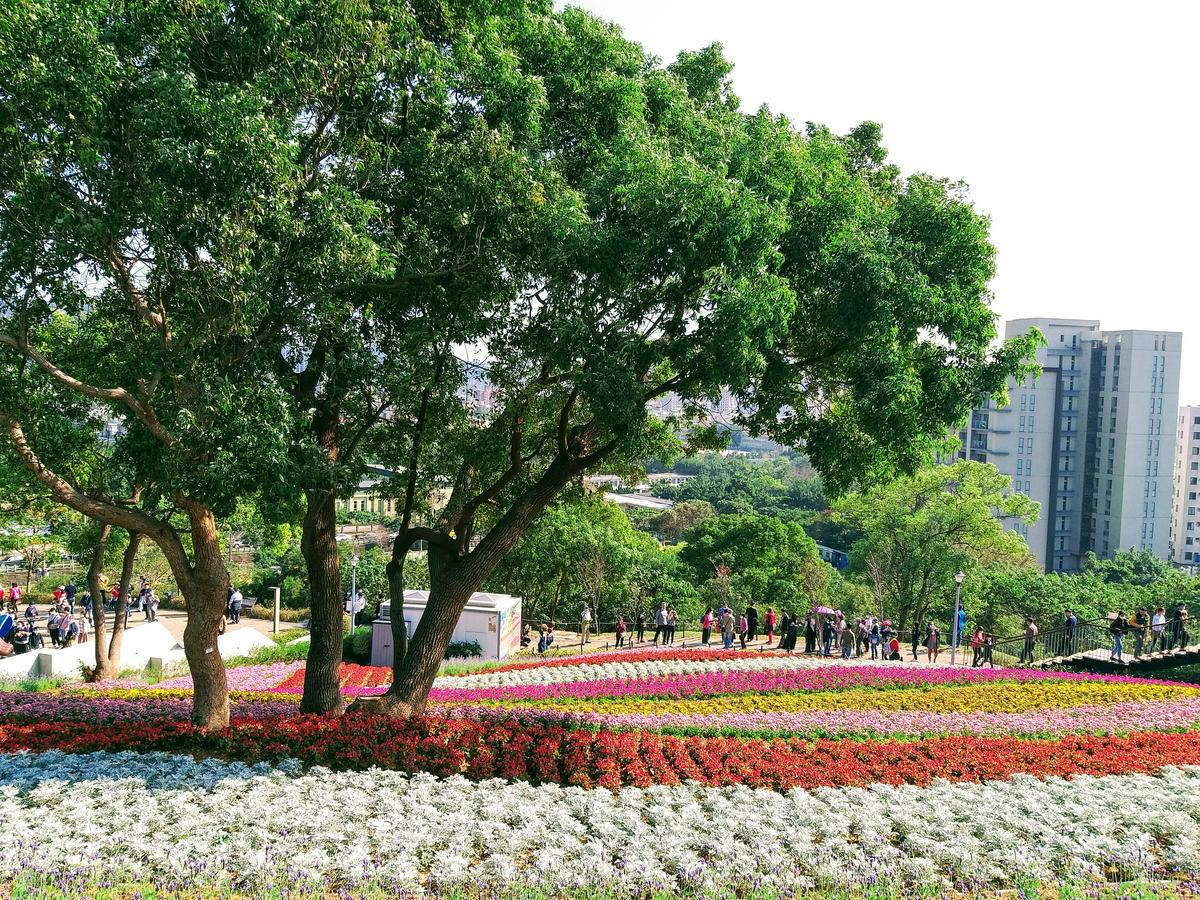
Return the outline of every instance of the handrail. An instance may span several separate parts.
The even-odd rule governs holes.
[[[1106,618],[1079,622],[1073,629],[1065,625],[1042,631],[1029,644],[1023,635],[1002,639],[993,646],[993,657],[999,665],[1035,665],[1047,662],[1090,659],[1103,662],[1112,658],[1115,651],[1115,637],[1109,630],[1112,620]],[[1183,638],[1176,624],[1168,620],[1161,632],[1155,633],[1149,625],[1139,629],[1131,625],[1122,638],[1122,653],[1119,661],[1127,662],[1172,648],[1177,643],[1183,646]]]

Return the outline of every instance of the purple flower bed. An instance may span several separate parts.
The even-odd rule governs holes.
[[[475,703],[493,701],[533,701],[559,698],[612,700],[636,697],[686,697],[749,693],[809,692],[862,688],[885,689],[920,688],[1005,682],[1095,681],[1177,685],[1178,683],[1120,676],[1099,676],[1091,674],[1008,669],[918,668],[828,666],[824,668],[716,672],[660,675],[641,678],[620,678],[479,688],[433,688],[429,700],[442,703]]]
[[[74,721],[92,723],[144,722],[153,721],[187,721],[191,716],[192,701],[188,699],[135,700],[92,697],[82,694],[58,694],[11,692],[0,692],[0,722]],[[231,713],[234,719],[258,719],[294,715],[297,708],[293,701],[231,701]]]

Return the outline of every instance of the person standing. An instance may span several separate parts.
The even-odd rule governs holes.
[[[1123,639],[1128,629],[1127,621],[1123,610],[1118,610],[1116,616],[1109,626],[1109,632],[1112,638],[1113,645],[1110,657],[1110,661],[1123,662],[1122,656],[1123,648]]]
[[[1034,648],[1036,639],[1038,632],[1038,628],[1033,617],[1027,617],[1025,625],[1024,642],[1024,646],[1019,660],[1019,664],[1027,664],[1032,665],[1034,658]]]
[[[765,618],[767,646],[773,644],[776,625],[778,620],[775,611],[769,606]]]
[[[723,611],[720,617],[720,623],[723,641],[723,646],[726,651],[732,649],[736,624],[735,618],[732,611],[727,607],[722,607]]]
[[[914,617],[910,635],[911,641],[911,650],[914,662],[918,659],[918,649],[920,642],[920,635],[921,631],[919,621]]]
[[[243,597],[239,589],[234,588],[230,596],[229,600],[230,620],[232,624],[236,624],[240,623],[240,614]]]
[[[638,643],[644,643],[644,635],[647,617],[644,610],[640,610],[637,615],[636,622],[636,639]]]
[[[932,662],[936,664],[940,650],[940,635],[936,626],[930,623],[928,629],[926,642],[927,658],[927,662]]]
[[[957,613],[957,627],[955,635],[954,649],[957,650],[965,633],[967,625],[967,613],[964,607],[960,604]]]
[[[701,637],[703,646],[709,646],[714,618],[713,612],[711,607],[707,607],[705,612],[701,618]]]
[[[752,644],[757,638],[759,625],[759,614],[757,609],[752,600],[745,610],[745,615],[747,622],[746,640]]]
[[[70,579],[65,587],[65,598],[67,602],[69,610],[69,614],[73,617],[75,612],[75,602],[78,589],[73,579]]]
[[[878,654],[882,639],[882,632],[879,624],[876,620],[871,626],[869,636],[871,659],[876,661]]]
[[[1165,608],[1161,606],[1155,609],[1151,617],[1151,641],[1150,652],[1153,653],[1156,649],[1160,652],[1165,652],[1166,648],[1165,637],[1166,619]]]
[[[581,645],[586,645],[590,634],[592,618],[590,604],[584,603],[581,608],[580,615],[580,625]]]
[[[742,650],[746,649],[749,632],[749,618],[744,614],[738,618],[738,634]]]
[[[848,622],[844,622],[840,637],[841,651],[842,658],[848,660],[853,656],[856,647],[856,635],[854,627]]]
[[[627,626],[623,616],[619,614],[615,626],[616,647],[620,648],[624,646],[624,642]]]
[[[52,605],[48,613],[47,622],[47,629],[52,643],[52,647],[57,648],[60,646],[61,618],[57,605]]]
[[[804,653],[810,654],[816,651],[817,632],[816,623],[811,615],[806,618],[805,625],[805,642]]]
[[[1078,620],[1072,610],[1067,610],[1064,622],[1064,641],[1063,656],[1070,656],[1074,654],[1075,642],[1078,626]]]
[[[972,667],[980,667],[982,660],[982,651],[984,640],[984,633],[982,628],[978,625],[971,639],[970,644],[973,652]]]
[[[666,645],[668,614],[668,607],[666,602],[662,602],[655,618],[655,631],[652,643],[657,646],[661,635],[664,647]]]
[[[677,625],[678,615],[677,611],[673,608],[669,608],[667,622],[667,644],[673,644],[675,638]]]
[[[837,637],[837,629],[831,616],[825,620],[823,629],[822,642],[823,655],[827,657],[831,656],[833,645]]]

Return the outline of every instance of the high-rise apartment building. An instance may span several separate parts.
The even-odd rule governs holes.
[[[1176,564],[1190,568],[1200,567],[1200,467],[1200,405],[1179,407],[1177,420],[1172,521],[1170,533],[1170,559]]]
[[[1143,549],[1167,559],[1175,436],[1172,429],[1177,403],[1182,335],[1175,332],[1101,331],[1097,320],[1033,318],[1008,321],[1005,337],[1023,334],[1036,326],[1048,341],[1037,353],[1042,375],[1009,385],[1009,404],[1001,409],[990,403],[974,411],[961,436],[960,457],[989,462],[1012,479],[1014,488],[1041,503],[1041,517],[1034,526],[1016,525],[1046,571],[1077,571],[1088,550],[1105,559],[1122,549]]]

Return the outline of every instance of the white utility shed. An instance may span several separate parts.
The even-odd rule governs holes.
[[[502,660],[520,648],[521,626],[521,598],[506,594],[477,592],[469,600],[460,617],[452,636],[452,641],[476,641],[482,649],[482,659]],[[390,666],[393,660],[390,600],[380,604],[379,617],[373,622],[371,665],[376,666]],[[429,592],[421,590],[405,591],[403,612],[408,636],[410,641],[425,609]]]

